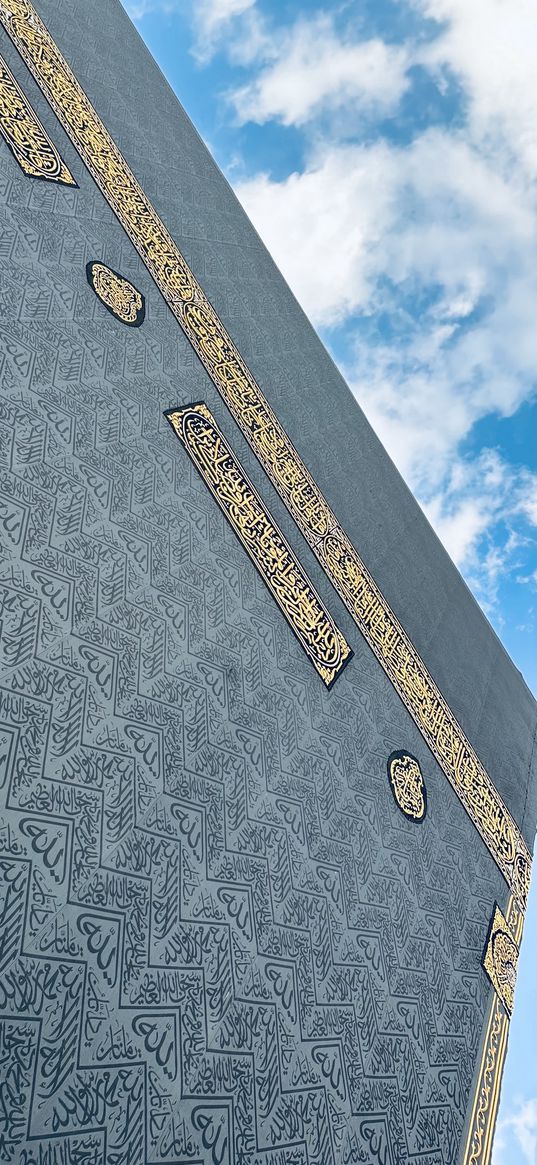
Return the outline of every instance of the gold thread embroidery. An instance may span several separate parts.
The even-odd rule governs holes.
[[[484,1039],[482,1056],[477,1078],[464,1152],[461,1159],[461,1165],[489,1165],[491,1157],[509,1029],[509,1013],[495,989],[489,1007],[489,1015]],[[505,929],[517,951],[520,946],[524,916],[513,894],[509,900],[505,916],[499,911]]]
[[[511,934],[506,920],[500,908],[496,905],[491,924],[483,959],[483,966],[492,984],[510,1016],[512,1013],[519,951],[518,947]]]
[[[325,608],[290,547],[240,465],[206,405],[200,403],[166,412],[166,416],[232,528],[240,540],[315,668],[327,687],[331,686],[352,656],[352,651]]]
[[[416,723],[522,907],[527,899],[531,862],[529,850],[519,828],[411,642],[319,490],[170,235],[150,203],[29,0],[0,0],[0,18],[103,194],[126,231],[242,431]]]
[[[144,297],[130,282],[101,262],[93,261],[86,265],[88,282],[105,307],[120,321],[130,326],[140,326],[145,316],[145,308]]]
[[[28,101],[4,59],[0,56],[0,131],[22,170],[29,176],[76,187],[76,183],[70,172]]]
[[[502,1076],[506,1052],[509,1022],[505,1011],[496,995],[493,995],[485,1038],[483,1055],[479,1073],[463,1163],[467,1165],[489,1165],[496,1122]]]
[[[391,754],[388,760],[388,774],[391,788],[396,802],[399,808],[406,817],[415,822],[422,822],[425,816],[427,807],[427,798],[425,784],[419,763],[416,758],[405,752],[399,751]]]

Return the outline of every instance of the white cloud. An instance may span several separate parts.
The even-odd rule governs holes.
[[[519,529],[518,517],[526,486],[527,471],[512,466],[495,449],[483,449],[475,459],[456,457],[440,486],[423,505],[425,512],[455,563],[465,571],[467,579],[485,607],[491,610],[495,605],[499,580],[508,571],[512,573],[516,571],[528,541]],[[532,477],[532,486],[537,489],[537,477]],[[500,523],[503,529],[501,535],[497,532]]]
[[[447,66],[459,76],[470,103],[469,131],[474,139],[486,144],[489,150],[499,147],[507,157],[515,154],[530,175],[537,175],[537,62],[536,13],[534,0],[413,0],[426,16],[445,23],[445,29],[422,54],[424,62],[433,67]]]
[[[255,56],[261,47],[262,39],[255,36],[255,30],[262,27],[255,11],[256,0],[199,0],[193,5],[188,4],[186,0],[122,0],[131,19],[136,22],[140,21],[151,12],[159,12],[169,15],[184,15],[188,17],[195,33],[194,54],[201,63],[207,62],[235,23],[241,22],[241,41],[249,40],[249,57]],[[237,55],[245,55],[245,43],[237,46]],[[233,50],[232,44],[228,43],[225,48],[232,56]]]
[[[162,0],[132,0],[132,3],[128,0],[124,0],[124,5],[127,12],[131,19],[135,22],[140,21],[144,16],[153,11],[160,9],[169,10],[169,6],[160,2]]]
[[[520,1104],[518,1111],[498,1122],[493,1149],[492,1165],[506,1165],[512,1161],[512,1134],[521,1151],[524,1161],[529,1165],[537,1165],[537,1099],[532,1099]],[[508,1154],[511,1146],[511,1155]]]
[[[415,487],[432,489],[442,478],[457,446],[478,419],[493,412],[509,416],[532,391],[537,365],[537,331],[534,320],[537,279],[532,257],[537,248],[537,223],[529,201],[465,141],[445,131],[430,131],[406,148],[395,148],[379,142],[369,147],[339,145],[320,149],[305,170],[277,183],[262,175],[237,185],[237,193],[308,314],[319,327],[337,324],[360,312],[364,317],[380,311],[388,313],[396,338],[370,344],[358,339],[344,370],[357,396],[399,467]],[[412,302],[422,302],[421,311],[412,310]]]
[[[265,40],[264,48],[270,59],[251,82],[235,90],[231,95],[239,120],[243,122],[250,120],[262,123],[274,118],[286,125],[301,126],[322,112],[351,105],[355,117],[365,108],[383,114],[397,105],[407,85],[406,72],[408,54],[402,46],[389,46],[379,39],[360,41],[343,38],[336,33],[333,22],[327,15],[322,14],[310,19],[301,19],[293,27]]]
[[[395,341],[369,344],[358,338],[343,370],[357,398],[392,457],[420,498],[426,513],[451,556],[462,569],[486,609],[493,610],[502,573],[519,568],[520,517],[537,522],[537,477],[502,460],[495,450],[485,450],[473,461],[458,455],[458,449],[476,421],[492,412],[509,415],[530,392],[537,363],[537,335],[531,305],[537,301],[537,279],[532,266],[535,226],[525,204],[510,198],[507,186],[466,144],[436,133],[421,137],[410,150],[393,150],[379,143],[372,147],[340,146],[325,152],[303,172],[278,183],[263,175],[238,187],[238,193],[309,315],[319,324],[330,325],[361,311],[363,317],[383,307],[382,281],[395,282],[385,301],[397,324]],[[413,288],[417,294],[436,280],[437,295],[414,317],[401,309],[398,299],[400,289]]]
[[[195,16],[202,30],[210,36],[227,24],[235,17],[241,15],[254,6],[256,0],[198,0],[195,9]]]
[[[303,170],[278,182],[261,174],[238,184],[239,197],[312,322],[327,328],[356,319],[356,339],[347,354],[343,372],[380,438],[418,496],[444,544],[488,609],[493,606],[502,572],[517,570],[524,522],[537,524],[536,477],[485,450],[471,463],[458,451],[476,423],[491,415],[509,417],[536,391],[537,197],[529,176],[537,161],[537,71],[535,22],[523,0],[414,0],[426,15],[444,23],[426,47],[402,51],[371,41],[358,43],[337,36],[327,18],[298,22],[285,36],[276,60],[264,58],[256,77],[233,95],[240,118],[306,127],[311,145]],[[412,58],[438,76],[447,68],[457,73],[467,97],[467,123],[424,131],[403,147],[376,140],[366,146],[348,143],[348,114],[377,103],[376,112],[395,107],[403,94]],[[325,134],[325,114],[338,108],[345,127],[338,142],[338,119],[332,117],[330,141]],[[389,320],[389,331],[367,329],[367,320]],[[385,84],[393,60],[393,85]]]
[[[344,319],[369,303],[373,291],[367,275],[377,267],[372,257],[376,247],[391,218],[390,201],[394,187],[390,152],[381,145],[371,149],[353,147],[328,149],[302,173],[292,174],[280,183],[263,174],[235,185],[236,192],[297,296],[315,323],[329,325]]]
[[[459,133],[436,130],[424,133],[404,149],[377,141],[373,145],[319,144],[304,171],[279,182],[262,175],[238,185],[237,192],[303,306],[317,326],[329,327],[356,317],[373,320],[382,314],[389,318],[394,337],[366,341],[359,328],[342,369],[357,398],[399,469],[417,494],[433,526],[485,606],[492,612],[501,575],[519,568],[520,520],[537,522],[537,478],[486,450],[472,463],[457,451],[477,421],[491,414],[510,416],[535,389],[537,362],[537,274],[533,262],[537,241],[537,223],[532,198]]]
[[[521,502],[521,507],[522,511],[533,526],[537,527],[537,480],[528,478],[525,484],[524,493]]]
[[[225,37],[229,36],[233,27],[240,26],[240,38],[235,47],[239,56],[245,48],[244,41],[251,41],[247,56],[255,56],[258,45],[258,37],[257,30],[260,25],[255,8],[255,0],[198,0],[191,10],[191,18],[195,28],[196,36],[194,51],[200,63],[210,59],[215,50]],[[234,37],[225,43],[229,55],[233,55]]]
[[[308,315],[319,328],[356,323],[356,341],[347,341],[344,374],[394,460],[421,501],[450,553],[489,601],[505,562],[515,565],[522,523],[537,525],[537,488],[534,477],[486,451],[471,465],[459,450],[475,424],[489,415],[510,416],[535,392],[537,361],[537,269],[533,261],[537,246],[537,58],[533,0],[406,0],[437,25],[404,46],[357,34],[326,14],[303,15],[292,25],[277,24],[255,0],[201,0],[189,10],[183,0],[131,0],[131,9],[183,7],[196,33],[194,51],[201,63],[222,49],[233,64],[249,68],[248,80],[228,94],[240,122],[275,122],[303,130],[305,165],[279,182],[262,172],[235,184],[239,197]],[[375,136],[373,117],[395,116],[415,63],[423,66],[442,87],[447,73],[456,73],[464,93],[456,124],[415,132],[415,138],[402,146]]]
[[[494,501],[486,492],[482,493],[476,491],[474,482],[474,492],[470,496],[452,497],[448,488],[433,497],[424,508],[428,517],[448,552],[456,564],[463,566],[471,559],[477,542],[489,525],[492,514],[496,508]]]
[[[404,48],[337,35],[327,17],[303,20],[273,41],[273,57],[261,57],[257,76],[233,95],[239,117],[305,127],[312,145],[303,170],[277,182],[262,174],[238,184],[237,193],[313,323],[326,328],[357,318],[356,341],[345,362],[345,376],[393,458],[421,500],[456,562],[477,571],[476,549],[480,546],[483,583],[490,589],[503,564],[485,538],[498,522],[524,520],[537,524],[537,490],[529,473],[514,469],[492,482],[490,457],[470,467],[458,451],[477,421],[492,414],[509,417],[534,393],[537,381],[537,271],[533,262],[537,241],[536,191],[529,177],[537,172],[537,61],[534,0],[411,0],[424,15],[438,22],[437,33]],[[377,138],[366,146],[349,144],[349,119],[358,113],[355,136],[361,136],[360,111],[369,103],[394,111],[404,91],[411,63],[420,63],[442,83],[444,70],[455,72],[464,90],[466,122],[420,133],[406,146],[391,146]],[[513,557],[516,535],[503,531],[505,558]],[[338,141],[339,118],[332,117],[327,137],[324,114],[337,108],[344,128]],[[390,333],[380,326],[376,335],[362,323],[389,319]]]

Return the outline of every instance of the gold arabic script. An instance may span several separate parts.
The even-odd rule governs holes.
[[[4,59],[0,56],[0,131],[24,173],[30,176],[71,186],[77,185],[69,170],[22,91]]]
[[[237,460],[207,407],[202,403],[170,411],[166,415],[174,431],[180,439],[231,526],[242,543],[324,683],[330,687],[352,655],[351,649],[331,618],[288,544]]]

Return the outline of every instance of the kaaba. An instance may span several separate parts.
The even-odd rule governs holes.
[[[0,579],[0,1157],[22,1165],[489,1165],[513,997],[537,816],[537,705],[388,456],[118,0],[0,0],[0,521],[2,552]]]

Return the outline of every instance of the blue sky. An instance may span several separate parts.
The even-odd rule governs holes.
[[[533,691],[537,692],[537,48],[534,0],[221,0],[124,0],[125,6],[317,329],[342,369],[358,399]],[[495,1151],[495,1165],[537,1165],[537,891],[534,887],[528,916]]]

